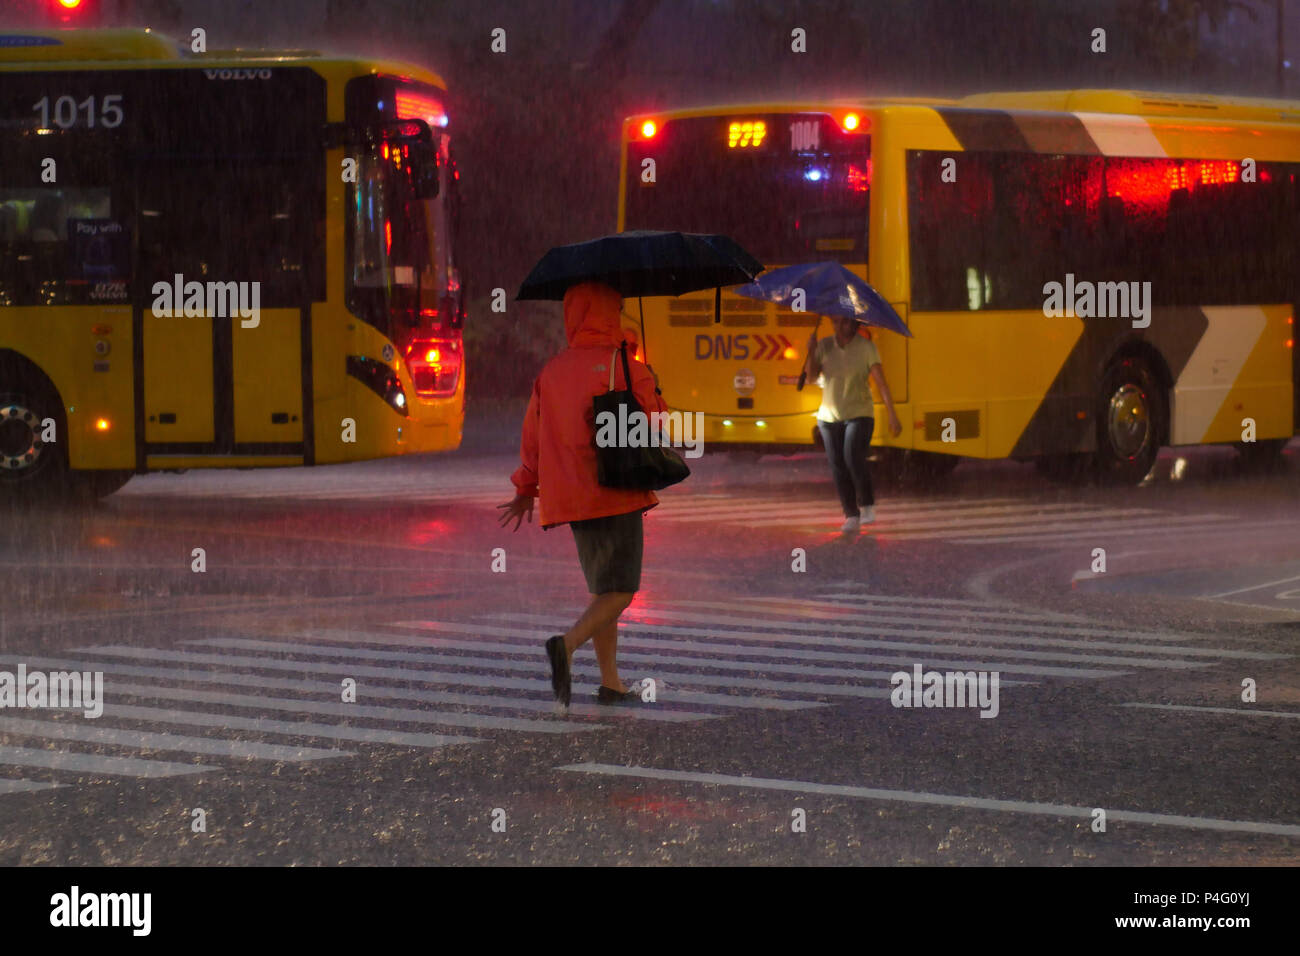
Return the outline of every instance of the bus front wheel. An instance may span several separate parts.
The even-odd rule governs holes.
[[[1103,378],[1097,406],[1097,465],[1101,478],[1115,483],[1136,484],[1142,482],[1152,471],[1168,425],[1167,403],[1163,389],[1147,363],[1137,356],[1129,356],[1114,362]]]

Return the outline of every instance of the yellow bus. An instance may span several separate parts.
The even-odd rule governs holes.
[[[873,443],[899,449],[920,465],[941,469],[965,458],[1036,460],[1050,473],[1094,465],[1114,479],[1139,481],[1150,472],[1160,446],[1236,442],[1245,454],[1262,458],[1278,454],[1300,422],[1293,315],[1300,296],[1300,102],[1119,91],[1083,90],[980,94],[959,100],[864,100],[811,104],[766,104],[672,111],[629,117],[623,127],[618,228],[727,232],[769,267],[834,258],[872,283],[906,320],[915,338],[874,332],[904,430],[897,439],[878,427]],[[705,413],[706,442],[772,450],[812,445],[820,390],[794,388],[815,317],[725,293],[716,323],[711,294],[645,301],[647,352],[674,407]]]
[[[69,30],[0,35],[0,497],[71,487],[108,495],[135,473],[189,468],[309,465],[456,448],[461,440],[464,401],[463,300],[454,251],[459,206],[444,83],[428,70],[400,63],[323,56],[309,51],[223,51],[189,55],[167,38],[146,30]]]

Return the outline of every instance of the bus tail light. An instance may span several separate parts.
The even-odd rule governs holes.
[[[458,386],[463,360],[463,345],[460,339],[417,340],[408,347],[407,362],[417,394],[423,397],[448,397],[454,394]]]
[[[641,138],[645,140],[649,140],[654,138],[658,131],[658,126],[655,121],[647,119],[641,123],[639,129]]]

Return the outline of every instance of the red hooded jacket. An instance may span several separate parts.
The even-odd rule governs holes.
[[[644,364],[631,358],[636,336],[620,327],[621,296],[612,287],[589,281],[570,288],[564,298],[564,321],[569,347],[546,364],[535,382],[524,421],[521,444],[522,465],[510,478],[521,496],[540,497],[540,522],[544,528],[575,521],[646,510],[659,503],[653,492],[607,488],[598,484],[593,399],[608,390],[611,358],[621,342],[628,341],[633,393],[647,414],[668,409],[655,390],[654,379]],[[616,366],[615,389],[625,388],[620,361]]]

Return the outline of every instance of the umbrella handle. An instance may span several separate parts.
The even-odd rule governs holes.
[[[810,352],[805,352],[804,361],[796,386],[796,391],[802,391],[806,383],[807,375],[806,366]],[[817,318],[817,324],[814,330],[814,337],[820,328],[821,315],[819,314]]]

